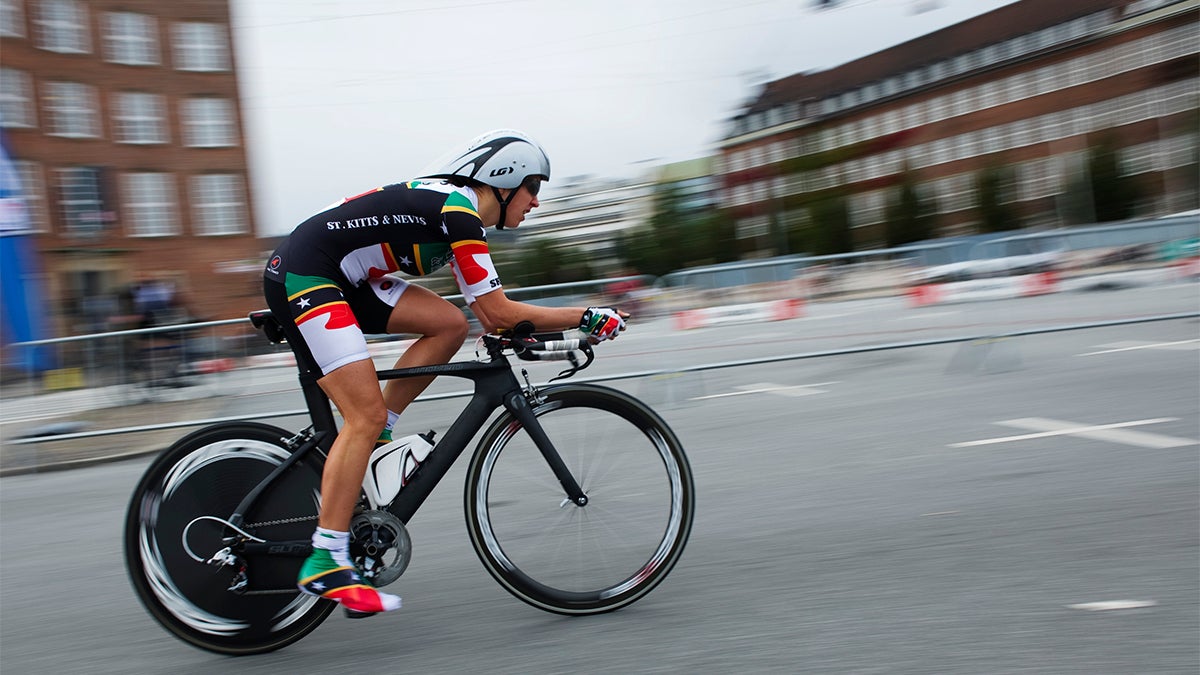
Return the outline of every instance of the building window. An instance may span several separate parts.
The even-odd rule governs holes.
[[[13,162],[20,185],[20,197],[24,204],[28,228],[34,231],[43,232],[48,230],[48,221],[45,204],[45,187],[42,175],[42,168],[39,163],[21,160],[17,160]]]
[[[93,167],[71,167],[56,170],[59,195],[59,208],[65,233],[74,236],[95,236],[100,234],[105,220],[100,185],[100,170]]]
[[[223,26],[219,24],[207,23],[190,22],[173,24],[173,41],[175,68],[179,70],[196,71],[224,71],[230,68],[229,52]]]
[[[1157,142],[1152,142],[1123,148],[1118,151],[1118,156],[1122,175],[1134,175],[1154,171],[1163,170],[1165,162],[1161,162],[1161,150]]]
[[[173,180],[171,174],[143,172],[145,173],[128,173],[123,176],[124,205],[130,236],[143,237],[168,236],[178,234],[179,230]]]
[[[7,37],[25,37],[25,32],[24,19],[21,0],[0,0],[0,36]]]
[[[95,92],[90,86],[71,82],[47,82],[44,86],[44,107],[48,120],[48,134],[69,137],[90,138],[97,137],[99,133]]]
[[[117,142],[135,144],[159,144],[168,142],[164,100],[160,95],[137,92],[123,92],[116,95],[113,135]]]
[[[970,94],[969,90],[960,90],[950,95],[950,116],[957,116],[969,113],[970,100],[969,102]]]
[[[885,190],[877,190],[868,192],[850,195],[848,207],[851,226],[856,228],[878,223],[884,221],[887,202],[887,194]]]
[[[35,22],[37,33],[37,46],[46,50],[64,53],[89,53],[91,49],[86,8],[83,3],[75,0],[41,0],[38,6],[37,18]]]
[[[106,14],[105,36],[105,56],[108,61],[128,65],[158,65],[160,61],[157,28],[155,17],[129,12],[111,12]]]
[[[194,98],[184,101],[183,119],[186,144],[191,147],[222,147],[236,145],[236,131],[233,107],[229,100],[217,98]]]
[[[748,218],[738,220],[735,226],[736,237],[739,239],[750,239],[765,236],[770,232],[770,219],[764,216],[755,216]]]
[[[973,177],[969,174],[959,174],[934,181],[931,183],[940,213],[951,213],[976,207],[976,198]]]
[[[207,174],[195,176],[191,179],[191,199],[195,213],[195,234],[208,236],[242,234],[248,231],[247,215],[242,178],[237,174]]]
[[[36,127],[36,118],[35,107],[32,103],[32,87],[29,75],[25,72],[3,67],[0,71],[0,126],[7,127]]]

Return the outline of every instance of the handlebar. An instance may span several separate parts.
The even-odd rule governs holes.
[[[513,328],[494,334],[486,334],[481,337],[490,358],[497,358],[507,351],[512,351],[519,359],[531,361],[567,360],[572,367],[561,372],[551,381],[570,376],[591,365],[594,359],[591,340],[585,332],[575,329],[558,332],[534,333],[532,323],[524,321]],[[282,327],[269,310],[260,310],[250,313],[249,317],[254,327],[262,331],[272,343],[282,343],[287,340]],[[582,364],[579,359],[580,352],[586,357]]]
[[[506,350],[510,350],[521,360],[536,361],[565,360],[570,362],[572,367],[559,373],[553,380],[568,377],[590,365],[594,359],[592,344],[586,334],[576,329],[558,332],[534,333],[532,323],[522,322],[513,328],[494,335],[486,334],[481,336],[490,356],[496,357]],[[579,352],[587,359],[581,363],[579,359]]]

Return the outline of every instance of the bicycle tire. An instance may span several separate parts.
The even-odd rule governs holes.
[[[582,508],[564,501],[567,496],[520,422],[510,413],[504,413],[485,431],[467,470],[465,512],[472,545],[488,572],[511,594],[534,607],[557,614],[586,615],[615,611],[640,599],[661,583],[681,557],[693,524],[695,500],[692,472],[681,443],[666,423],[645,404],[617,390],[592,385],[570,384],[543,389],[543,401],[534,407],[536,416],[590,501]]]
[[[295,584],[302,557],[256,556],[245,559],[246,574],[253,589],[271,591],[240,594],[230,590],[240,565],[217,567],[202,562],[222,548],[221,537],[234,533],[227,525],[212,519],[227,519],[247,493],[293,452],[283,440],[292,434],[271,426],[254,423],[228,423],[208,427],[185,436],[159,455],[143,475],[133,494],[126,517],[124,543],[126,565],[135,593],[151,615],[173,635],[201,649],[229,655],[245,655],[272,651],[293,643],[315,629],[337,605],[298,592]],[[318,513],[322,457],[315,451],[290,468],[257,501],[242,527],[247,533],[275,541],[309,539]]]

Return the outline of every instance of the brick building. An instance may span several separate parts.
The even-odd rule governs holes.
[[[228,0],[0,0],[0,132],[17,169],[45,280],[44,294],[52,302],[57,334],[81,333],[115,327],[106,317],[122,311],[116,300],[136,281],[152,276],[173,281],[191,316],[229,319],[261,305],[258,264],[261,246],[255,235]]]
[[[1006,166],[1014,180],[1005,201],[1013,205],[1025,226],[1055,226],[1064,223],[1063,202],[1069,183],[1086,170],[1087,151],[1102,135],[1116,139],[1121,172],[1134,177],[1144,196],[1137,215],[1156,215],[1196,208],[1197,105],[1200,26],[1197,0],[1024,0],[825,71],[795,75],[768,83],[733,120],[721,145],[722,203],[736,213],[740,238],[759,240],[758,250],[771,251],[775,228],[809,225],[813,197],[833,193],[844,195],[856,249],[882,247],[888,202],[896,198],[901,175],[913,177],[919,194],[936,206],[937,235],[973,233],[979,227],[979,177],[986,166]]]

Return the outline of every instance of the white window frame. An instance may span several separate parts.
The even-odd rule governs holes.
[[[213,72],[230,70],[230,55],[229,40],[224,25],[216,23],[200,22],[177,22],[172,25],[172,37],[175,69],[185,71]]]
[[[61,53],[91,53],[91,43],[87,9],[85,5],[77,0],[39,0],[35,20],[36,44],[41,49]]]
[[[107,12],[105,16],[104,41],[106,61],[127,65],[148,66],[161,65],[157,19],[149,15],[131,12]]]
[[[850,223],[852,228],[859,228],[878,223],[884,222],[886,213],[887,199],[887,193],[886,189],[851,194],[848,200],[848,207]]]
[[[183,103],[183,119],[185,144],[189,147],[229,147],[237,145],[238,140],[233,102],[228,99],[211,97],[185,99]]]
[[[180,233],[174,175],[169,173],[157,172],[132,172],[121,175],[123,202],[123,214],[129,237],[155,237],[174,236]]]
[[[113,113],[113,138],[115,142],[127,144],[163,144],[169,141],[165,111],[166,107],[163,96],[144,92],[118,92],[115,97],[115,103]]]
[[[99,169],[87,166],[71,166],[55,169],[55,175],[59,198],[57,204],[62,217],[63,233],[69,236],[82,237],[100,236],[105,224],[101,181],[102,177]]]
[[[198,236],[240,235],[248,232],[248,224],[246,217],[248,210],[245,201],[244,182],[240,174],[201,174],[190,177],[191,201],[193,212],[193,232]]]
[[[47,232],[49,228],[49,220],[46,209],[46,192],[41,163],[25,160],[14,160],[13,165],[20,183],[20,197],[24,205],[28,226],[32,232]]]
[[[7,68],[0,68],[0,126],[11,128],[32,128],[37,126],[37,113],[32,92],[32,80],[28,73],[19,70]]]
[[[89,85],[65,81],[56,81],[43,83],[43,97],[48,135],[75,138],[96,138],[100,136],[96,94],[95,89]]]
[[[23,9],[21,0],[0,0],[0,36],[7,37],[25,37],[26,32]]]

